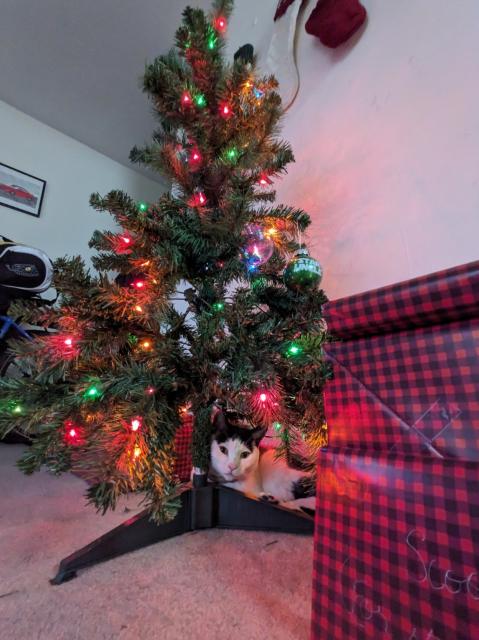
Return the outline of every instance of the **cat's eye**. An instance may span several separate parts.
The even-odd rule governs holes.
[[[220,445],[219,448],[221,453],[224,453],[222,454],[227,455],[228,453],[228,451],[226,447],[222,445]]]
[[[245,451],[241,453],[240,457],[244,459],[245,458],[247,458],[250,454],[250,452],[249,451]]]

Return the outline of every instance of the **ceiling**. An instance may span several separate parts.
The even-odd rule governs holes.
[[[132,146],[149,140],[154,124],[146,96],[139,90],[139,78],[145,63],[161,53],[165,53],[173,44],[174,32],[180,21],[182,9],[189,3],[184,0],[2,0],[0,14],[0,99],[41,121],[128,166],[128,154]],[[211,0],[194,0],[193,5],[208,9]]]

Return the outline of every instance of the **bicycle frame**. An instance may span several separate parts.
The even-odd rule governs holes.
[[[14,329],[19,335],[28,340],[31,341],[34,339],[28,334],[28,332],[15,322],[12,318],[8,316],[0,315],[0,322],[4,323],[0,326],[0,342],[4,339],[8,333],[10,329]]]

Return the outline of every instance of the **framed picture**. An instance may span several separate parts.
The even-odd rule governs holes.
[[[34,216],[39,217],[46,184],[46,181],[26,173],[4,164],[0,162],[0,205]]]

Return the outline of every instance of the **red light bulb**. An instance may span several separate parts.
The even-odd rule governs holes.
[[[227,22],[226,18],[222,16],[218,16],[215,21],[215,29],[221,33],[223,33],[226,31],[227,27]]]
[[[228,118],[232,115],[232,111],[231,106],[227,103],[222,103],[220,106],[220,114],[223,118],[227,119]]]
[[[131,243],[131,239],[127,236],[122,236],[122,238],[121,238],[125,245],[129,245]]]
[[[196,191],[189,200],[188,203],[191,207],[198,207],[205,206],[207,202],[207,199],[205,195],[202,191]]]
[[[188,91],[184,91],[181,98],[181,102],[183,106],[190,106],[192,103],[192,99],[190,94]]]
[[[66,338],[64,341],[65,346],[70,347],[72,346],[73,342],[72,338]]]
[[[71,420],[67,420],[64,424],[65,428],[65,432],[64,439],[67,444],[71,445],[75,445],[82,444],[82,432],[81,428],[76,427]]]
[[[145,286],[145,282],[141,280],[138,280],[134,282],[131,285],[137,289],[141,289]]]
[[[266,173],[262,173],[258,181],[261,186],[265,186],[273,184],[273,182],[268,176]]]
[[[146,391],[148,393],[146,394],[153,395],[155,392],[155,388],[153,387],[148,387]]]
[[[192,149],[190,154],[189,159],[190,164],[195,165],[197,165],[201,163],[202,158],[201,154],[197,148],[193,148],[195,149]]]
[[[261,393],[259,397],[259,398],[261,401],[262,402],[266,402],[267,398],[267,394],[265,393]]]

